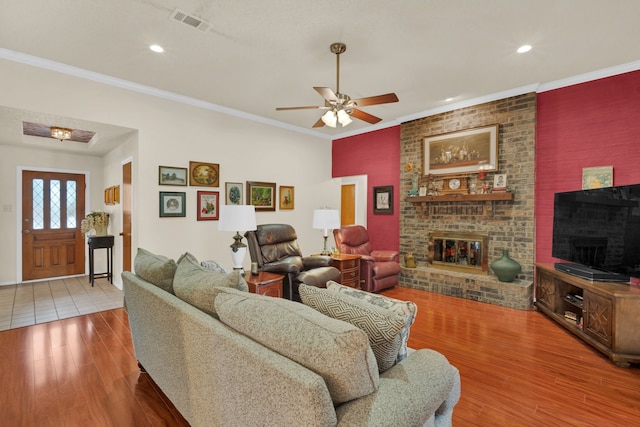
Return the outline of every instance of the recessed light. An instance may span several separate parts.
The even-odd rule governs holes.
[[[518,53],[524,53],[529,52],[532,48],[532,46],[530,45],[525,45],[527,44],[520,46],[517,50]]]
[[[453,97],[449,97],[445,99],[446,102],[450,102],[454,100],[454,99]]]
[[[160,53],[164,52],[164,48],[162,46],[155,44],[148,47],[153,51],[159,53]]]

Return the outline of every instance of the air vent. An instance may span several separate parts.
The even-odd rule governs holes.
[[[197,29],[203,32],[208,31],[212,26],[212,25],[192,15],[190,15],[178,9],[177,9],[171,14],[170,18],[177,21],[182,23],[192,28]]]

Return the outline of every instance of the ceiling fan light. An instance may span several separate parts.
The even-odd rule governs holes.
[[[335,129],[337,120],[335,113],[332,110],[328,110],[321,118],[322,120],[325,124],[326,125]]]
[[[352,122],[352,120],[349,115],[345,110],[339,110],[337,113],[337,119],[338,121],[343,127],[346,126]]]

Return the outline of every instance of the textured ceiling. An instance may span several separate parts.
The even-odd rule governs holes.
[[[242,0],[3,0],[0,18],[0,48],[30,55],[197,99],[326,137],[339,137],[376,128],[357,119],[346,128],[310,129],[322,112],[315,110],[276,112],[276,106],[322,105],[322,99],[312,86],[336,87],[335,58],[328,46],[337,40],[347,44],[347,50],[341,57],[340,91],[356,99],[395,91],[401,101],[362,109],[383,119],[379,127],[417,117],[422,113],[447,108],[446,98],[453,97],[453,104],[527,87],[533,87],[607,69],[634,65],[640,58],[640,0],[408,0],[397,2],[374,0],[326,0],[322,1],[276,0],[265,2]],[[170,18],[176,8],[212,24],[208,31],[200,31]],[[525,43],[535,46],[528,54],[516,54],[515,49]],[[147,47],[154,42],[165,47],[163,55],[151,52]]]

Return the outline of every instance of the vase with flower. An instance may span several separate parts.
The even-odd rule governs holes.
[[[106,236],[109,223],[109,214],[105,212],[100,211],[96,211],[88,214],[81,222],[81,233],[86,234],[93,230],[96,236]]]

